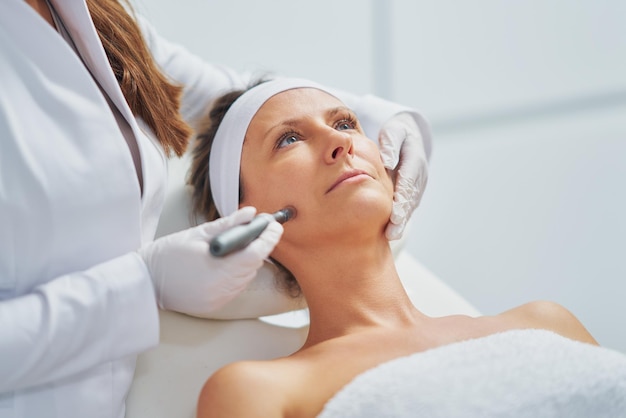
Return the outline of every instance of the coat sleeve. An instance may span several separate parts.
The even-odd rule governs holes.
[[[212,100],[234,89],[245,89],[252,79],[252,75],[247,73],[239,72],[224,66],[208,63],[190,52],[185,48],[161,37],[150,23],[141,16],[137,16],[137,20],[154,59],[164,73],[170,77],[173,81],[183,86],[183,94],[181,108],[181,115],[193,128],[200,117],[203,116]]]
[[[339,90],[331,90],[334,94],[356,113],[363,128],[367,136],[371,139],[377,141],[384,124],[396,115],[405,112],[410,114],[415,120],[420,130],[422,137],[425,150],[425,154],[429,160],[431,154],[432,144],[431,131],[429,125],[419,111],[381,98],[374,95],[367,95],[359,96]]]
[[[211,101],[217,97],[233,89],[245,89],[252,80],[252,75],[248,73],[239,73],[227,67],[207,63],[181,46],[170,42],[160,37],[154,28],[142,17],[138,15],[137,20],[155,60],[166,74],[176,82],[184,86],[181,112],[186,121],[195,127],[195,123],[206,111]],[[414,118],[420,128],[424,141],[426,156],[430,156],[431,143],[430,130],[426,122],[418,111],[383,99],[373,95],[365,95],[361,96],[333,89],[334,94],[355,111],[367,135],[372,139],[377,139],[384,123],[400,112],[409,112]]]
[[[146,266],[137,253],[130,253],[83,271],[58,277],[22,296],[0,302],[0,393],[34,386],[69,376],[105,362],[143,351],[158,344],[158,315],[153,289]]]

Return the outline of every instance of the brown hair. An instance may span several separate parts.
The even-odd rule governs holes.
[[[200,119],[198,126],[198,133],[196,137],[196,143],[193,149],[193,156],[188,183],[193,186],[192,201],[192,208],[195,213],[200,215],[209,222],[220,217],[214,202],[210,185],[209,174],[209,160],[212,144],[218,128],[225,115],[232,105],[247,90],[234,90],[216,99],[211,106],[207,115]],[[239,201],[243,198],[241,183],[239,190],[240,190]]]
[[[216,220],[219,216],[211,191],[208,165],[212,144],[219,126],[227,112],[235,101],[249,89],[265,81],[262,79],[252,83],[246,90],[234,90],[216,99],[210,108],[207,115],[200,120],[196,143],[193,149],[193,156],[188,183],[193,186],[192,199],[192,208],[193,212],[208,221]],[[296,279],[291,272],[276,260],[272,259],[278,268],[278,287],[284,290],[293,297],[301,296],[301,290]],[[239,202],[243,199],[243,189],[240,182]]]
[[[162,73],[153,59],[137,23],[127,10],[132,10],[128,0],[86,0],[94,24],[111,66],[129,106],[134,115],[142,118],[153,131],[165,151],[166,155],[170,155],[172,150],[178,157],[184,153],[192,130],[183,120],[179,112],[182,87],[173,83]]]

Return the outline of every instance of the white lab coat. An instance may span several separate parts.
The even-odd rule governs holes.
[[[139,145],[143,174],[143,196],[140,190],[130,151],[99,88],[81,60],[54,29],[22,0],[4,0],[0,17],[0,417],[123,418],[124,401],[131,383],[137,354],[158,343],[158,315],[152,285],[145,265],[135,251],[140,245],[153,239],[164,198],[166,159],[162,149],[145,124],[133,116],[114,77],[83,0],[52,0],[88,67],[130,125]],[[174,79],[186,86],[181,112],[189,121],[199,116],[213,97],[227,89],[243,86],[248,80],[228,70],[204,63],[181,48],[160,39],[148,25],[142,22],[144,33],[157,62]],[[358,100],[346,95],[344,99],[358,112],[366,129],[377,131],[381,123],[403,108],[368,96]]]

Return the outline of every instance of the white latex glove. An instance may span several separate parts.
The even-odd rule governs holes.
[[[394,171],[396,175],[393,208],[389,223],[386,229],[386,237],[390,240],[395,240],[400,238],[410,217],[419,204],[427,183],[428,175],[428,162],[422,134],[417,123],[412,115],[406,111],[396,115],[383,125],[379,136],[380,150],[383,162],[386,168]]]
[[[273,220],[259,237],[242,250],[221,258],[212,257],[209,250],[209,241],[216,235],[230,227],[250,221],[256,213],[256,209],[252,207],[245,207],[226,217],[162,237],[138,250],[147,266],[154,284],[158,305],[163,309],[176,311],[195,316],[203,317],[235,298],[254,278],[258,270],[277,244],[283,232],[283,226]]]

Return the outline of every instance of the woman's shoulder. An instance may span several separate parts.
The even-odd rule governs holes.
[[[502,320],[509,328],[536,328],[549,330],[568,338],[596,345],[598,344],[574,314],[560,304],[549,301],[533,301],[504,312],[496,317]]]
[[[258,411],[258,416],[271,417],[282,417],[285,392],[282,387],[281,373],[276,373],[276,368],[272,361],[240,361],[225,366],[217,370],[207,381],[200,392],[197,409],[197,418],[225,417],[242,417],[249,416],[250,411]]]

